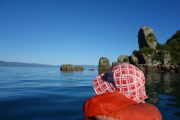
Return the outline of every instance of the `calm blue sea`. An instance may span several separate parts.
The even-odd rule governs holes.
[[[74,72],[70,73],[60,72],[58,67],[43,67],[39,68],[33,67],[0,67],[0,120],[83,120],[83,113],[82,109],[84,101],[89,97],[95,95],[92,85],[92,81],[98,74],[97,70],[93,71],[89,70],[85,70],[82,72]],[[157,105],[161,111],[165,120],[179,120],[180,117],[178,117],[180,110],[178,100],[179,102],[179,96],[178,98],[179,93],[170,95],[171,94],[163,94],[165,93],[169,93],[172,91],[165,92],[165,88],[171,89],[171,86],[166,85],[169,83],[165,82],[161,84],[162,89],[158,91],[162,94],[159,95],[160,99]],[[161,76],[159,79],[161,79],[161,81],[165,81],[164,77]],[[179,79],[179,75],[172,75],[177,79]]]

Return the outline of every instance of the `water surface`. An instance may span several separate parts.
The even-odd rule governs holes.
[[[0,120],[56,120],[83,120],[83,113],[82,109],[84,101],[91,96],[95,95],[92,85],[92,81],[98,74],[97,70],[93,71],[89,70],[85,70],[82,72],[76,72],[68,73],[59,71],[59,68],[55,67],[44,67],[40,68],[30,67],[0,67]],[[146,74],[146,77],[149,82],[147,82],[147,90],[150,97],[149,101],[157,105],[159,109],[160,109],[165,120],[176,120],[180,119],[178,116],[180,112],[179,88],[180,88],[179,78],[179,74],[159,74]]]

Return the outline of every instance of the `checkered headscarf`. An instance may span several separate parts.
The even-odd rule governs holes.
[[[109,92],[119,91],[122,94],[138,103],[143,102],[147,97],[145,89],[145,78],[143,72],[133,65],[125,63],[122,63],[114,67],[111,73],[108,73],[102,74],[96,77],[96,78],[94,81],[94,89],[97,95],[104,93]]]

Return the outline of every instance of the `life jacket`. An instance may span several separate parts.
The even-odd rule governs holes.
[[[142,103],[138,104],[138,103],[130,99],[123,95],[118,92],[110,92],[108,93],[102,93],[104,94],[94,96],[87,100],[86,101],[84,105],[84,119],[87,120],[95,120],[95,116],[106,116],[117,119],[118,120],[162,120],[162,117],[160,112],[155,106],[148,103]]]

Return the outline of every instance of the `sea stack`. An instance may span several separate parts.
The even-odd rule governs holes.
[[[147,47],[151,48],[156,49],[157,45],[157,40],[153,29],[149,28],[151,27],[143,26],[145,27],[141,27],[139,31],[138,36],[139,49],[144,48],[142,47]]]
[[[125,55],[120,55],[118,58],[117,62],[120,63],[129,63],[129,56]]]
[[[111,69],[109,61],[109,59],[105,57],[101,57],[99,60],[99,63],[98,68],[99,74],[107,72],[109,72]]]

